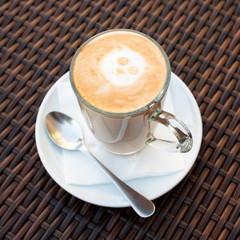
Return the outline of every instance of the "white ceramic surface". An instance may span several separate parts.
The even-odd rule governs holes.
[[[36,133],[36,143],[39,155],[42,162],[47,171],[54,180],[65,190],[78,198],[90,203],[102,206],[111,207],[127,207],[129,204],[113,184],[83,185],[76,185],[66,184],[64,180],[64,175],[62,153],[51,141],[47,135],[47,134],[44,124],[46,114],[51,111],[61,111],[61,107],[58,103],[57,92],[57,84],[64,82],[69,82],[69,73],[66,73],[53,85],[46,95],[40,107],[37,117],[35,135]],[[173,73],[172,73],[170,86],[168,91],[171,91],[171,95],[175,98],[171,100],[174,105],[174,114],[186,124],[192,132],[193,138],[193,147],[189,153],[182,153],[185,159],[185,169],[179,172],[163,176],[155,177],[146,177],[128,181],[127,182],[131,187],[150,199],[155,199],[163,195],[177,185],[187,174],[193,165],[197,157],[200,147],[202,139],[202,120],[198,106],[192,94],[186,85]]]

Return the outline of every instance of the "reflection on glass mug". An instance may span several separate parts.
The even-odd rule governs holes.
[[[134,153],[142,149],[147,144],[149,145],[156,144],[160,147],[167,146],[166,149],[177,150],[181,152],[188,152],[192,147],[192,137],[190,132],[185,124],[178,120],[171,114],[163,111],[162,107],[169,84],[171,71],[169,61],[163,49],[152,39],[146,35],[136,31],[130,30],[119,29],[103,32],[93,37],[84,43],[77,51],[72,60],[70,70],[70,77],[71,85],[77,98],[86,121],[93,134],[102,144],[108,150],[117,154],[129,154]],[[163,124],[171,130],[178,140],[170,141],[157,139],[154,135],[154,131],[156,127],[157,123]]]

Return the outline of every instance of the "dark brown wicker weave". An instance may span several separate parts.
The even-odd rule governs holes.
[[[141,0],[129,1],[79,1],[75,0],[53,1],[37,1],[1,0],[0,5],[0,175],[0,239],[181,239],[239,239],[240,219],[240,206],[239,202],[240,190],[240,158],[239,154],[240,142],[240,65],[240,4],[239,0],[219,1],[204,0],[180,1],[175,0],[153,1]],[[95,206],[75,198],[58,186],[47,173],[38,156],[35,141],[35,122],[39,107],[49,88],[68,70],[72,56],[84,40],[104,30],[113,28],[129,28],[141,31],[156,39],[167,52],[174,72],[187,84],[197,100],[201,111],[203,122],[203,141],[196,163],[185,179],[170,192],[155,200],[156,212],[152,217],[145,219],[141,218],[130,208],[115,209]]]

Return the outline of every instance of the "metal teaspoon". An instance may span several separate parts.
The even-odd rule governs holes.
[[[107,168],[90,152],[88,150],[84,143],[82,131],[80,125],[74,120],[70,117],[62,113],[58,112],[50,112],[46,117],[45,121],[47,130],[49,136],[55,144],[64,149],[71,150],[76,150],[80,151],[86,155],[89,159],[93,160],[96,164],[103,172],[112,182],[116,186],[139,216],[144,217],[148,217],[152,215],[155,211],[155,206],[152,201],[144,197],[144,196],[137,192],[122,181],[117,177]]]

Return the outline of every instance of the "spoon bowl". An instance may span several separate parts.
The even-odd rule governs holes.
[[[46,117],[45,121],[48,133],[48,134],[54,143],[60,147],[67,150],[77,150],[82,146],[83,142],[83,136],[81,128],[79,124],[74,120],[68,116],[59,112],[50,112]]]
[[[74,120],[70,117],[62,113],[58,112],[51,112],[47,114],[45,121],[48,134],[51,139],[55,144],[64,149],[69,150],[76,151],[80,151],[86,155],[89,159],[93,161],[112,182],[116,186],[126,199],[139,216],[144,217],[148,217],[152,215],[155,211],[155,206],[152,201],[151,201],[133,189],[121,180],[116,176],[105,166],[88,150],[84,142],[81,126]]]

